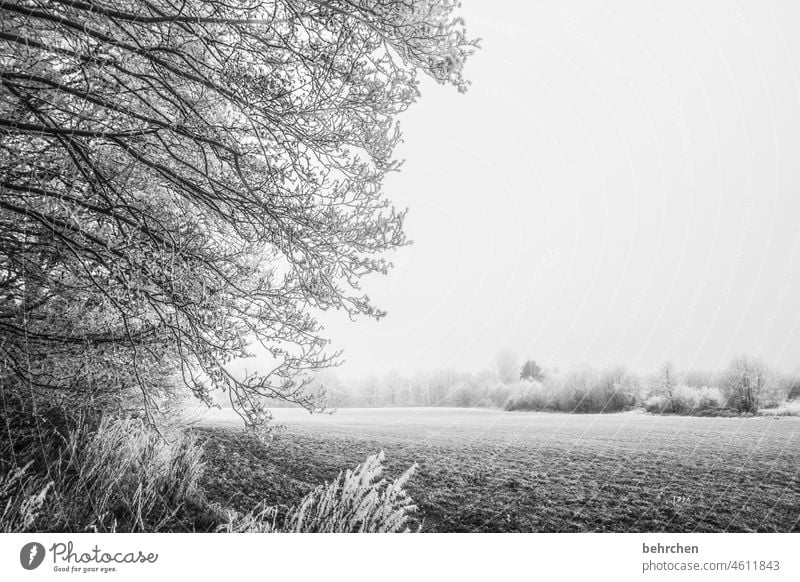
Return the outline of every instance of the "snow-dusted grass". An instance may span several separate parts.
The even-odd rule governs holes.
[[[779,405],[777,407],[760,410],[760,414],[766,416],[800,416],[800,400],[792,400]]]
[[[312,415],[295,410],[279,417],[285,425],[268,448],[223,425],[198,430],[208,451],[207,494],[245,513],[260,501],[282,507],[294,507],[317,486],[335,479],[343,467],[353,467],[378,450],[385,450],[388,479],[399,476],[416,461],[420,467],[405,487],[419,509],[415,515],[424,532],[493,531],[797,531],[800,500],[800,418],[660,416],[636,412],[576,415],[572,414],[515,412],[483,409],[406,408],[402,409],[343,409],[332,415]]]

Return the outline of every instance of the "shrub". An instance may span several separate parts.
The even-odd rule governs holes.
[[[674,412],[679,413],[690,413],[702,411],[714,408],[720,408],[724,407],[725,399],[718,388],[705,386],[700,388],[692,388],[685,385],[680,385],[676,387],[674,394]]]
[[[290,509],[282,519],[278,519],[278,509],[274,507],[261,507],[245,514],[226,510],[227,521],[219,527],[217,531],[232,532],[291,532],[295,533],[324,532],[350,533],[355,532],[407,532],[411,515],[417,509],[403,487],[417,468],[415,464],[397,479],[391,482],[379,478],[383,471],[384,452],[380,451],[354,469],[339,474],[334,481],[319,486],[312,491],[296,506]]]
[[[694,408],[700,410],[704,410],[725,407],[725,399],[720,389],[716,387],[704,386],[696,390],[695,394],[697,399]]]
[[[673,388],[671,397],[665,394],[653,395],[645,401],[645,408],[648,412],[660,414],[666,413],[681,414],[693,414],[710,410],[723,408],[725,404],[725,399],[722,393],[718,388],[704,386],[700,388],[693,388],[682,383]]]
[[[761,408],[776,408],[781,406],[787,402],[800,396],[800,376],[797,372],[791,373],[782,373],[775,371],[770,378],[771,381],[767,383],[762,392],[760,400]]]
[[[776,407],[761,411],[761,414],[768,416],[800,416],[800,401],[796,400],[792,400],[784,403]]]
[[[629,409],[636,405],[639,399],[639,382],[637,377],[628,373],[623,367],[612,367],[602,372],[592,387],[591,399],[596,411],[601,412],[616,412]]]
[[[555,405],[555,401],[553,396],[550,391],[541,382],[535,381],[530,382],[525,381],[510,385],[510,394],[507,398],[503,406],[504,409],[510,411],[520,410],[539,411],[553,409]]]
[[[580,367],[569,374],[564,381],[558,393],[558,409],[566,412],[589,413],[617,412],[632,408],[638,402],[639,384],[638,379],[620,367],[609,368],[599,373],[588,367]]]
[[[652,395],[645,400],[644,405],[645,410],[650,413],[661,414],[666,412],[669,405],[669,401],[667,397],[662,395]]]
[[[730,406],[734,407],[740,412],[756,413],[760,407],[762,398],[772,390],[774,385],[774,376],[764,362],[759,359],[748,356],[741,356],[734,359],[723,377],[722,388]]]
[[[639,400],[639,384],[637,378],[619,367],[611,368],[599,373],[587,367],[578,367],[564,378],[554,375],[547,376],[543,382],[522,382],[508,386],[508,395],[502,407],[507,410],[548,410],[581,413],[593,413],[616,412],[632,408]]]
[[[519,384],[506,384],[497,382],[499,383],[494,384],[490,390],[487,400],[489,405],[494,406],[499,408],[503,408],[513,392],[515,386],[519,386]]]

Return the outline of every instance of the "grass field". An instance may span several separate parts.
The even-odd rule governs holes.
[[[477,409],[408,408],[404,409],[344,409],[328,417],[291,409],[275,410],[276,420],[286,426],[268,448],[238,431],[238,418],[229,411],[217,411],[205,417],[196,428],[206,442],[208,465],[206,485],[210,498],[246,511],[262,500],[283,505],[296,501],[312,487],[363,461],[370,453],[385,450],[391,478],[416,461],[420,468],[407,488],[418,505],[423,531],[445,532],[676,531],[800,531],[800,418],[708,418],[647,415],[643,413],[584,415],[512,412]]]

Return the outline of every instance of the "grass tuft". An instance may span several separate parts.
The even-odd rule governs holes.
[[[355,468],[341,473],[331,482],[318,486],[308,494],[280,520],[277,507],[261,507],[244,514],[230,510],[226,512],[227,520],[217,531],[234,532],[288,532],[295,533],[328,532],[348,533],[359,532],[408,532],[411,516],[417,509],[404,488],[416,469],[416,464],[391,483],[382,478],[384,456],[382,452],[369,456],[366,461]]]

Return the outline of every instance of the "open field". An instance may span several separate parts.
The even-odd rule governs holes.
[[[196,429],[206,439],[208,470],[205,484],[210,498],[246,511],[263,499],[277,504],[294,502],[315,485],[364,460],[371,453],[384,449],[392,478],[416,461],[420,467],[407,488],[419,507],[424,531],[545,531],[800,531],[800,418],[700,418],[626,413],[603,415],[578,415],[514,412],[479,409],[397,408],[393,409],[343,409],[332,415],[311,415],[296,409],[275,409],[276,420],[285,426],[269,448],[237,432],[238,418],[226,409],[205,416]]]

